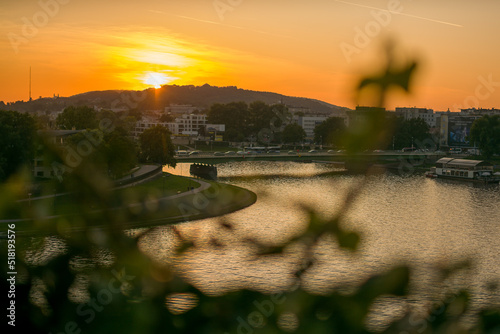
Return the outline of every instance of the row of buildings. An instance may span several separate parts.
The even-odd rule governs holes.
[[[421,108],[396,108],[395,113],[407,119],[422,118],[428,124],[432,132],[439,140],[439,146],[444,147],[450,147],[471,148],[476,147],[476,144],[469,141],[469,137],[472,125],[474,121],[486,115],[500,115],[500,109],[481,109],[475,108],[463,109],[459,112],[450,112],[449,110],[445,112],[435,112],[431,109]]]
[[[485,115],[500,115],[500,109],[463,109],[459,112],[444,111],[436,111],[426,108],[408,107],[398,108],[392,111],[382,110],[388,115],[398,116],[408,120],[420,118],[426,122],[434,135],[439,139],[439,146],[446,147],[475,147],[474,143],[469,143],[468,138],[472,124],[475,120]],[[133,133],[136,138],[145,130],[156,125],[162,125],[169,129],[173,135],[190,136],[198,136],[202,134],[200,128],[204,129],[205,133],[221,133],[225,131],[225,124],[208,124],[207,115],[200,113],[198,108],[188,105],[173,105],[168,107],[163,111],[144,115],[142,120],[137,123]],[[341,117],[347,127],[368,112],[376,109],[369,107],[358,107],[353,111],[340,111],[327,115],[314,112],[306,108],[287,106],[291,117],[290,120],[300,125],[305,131],[307,139],[312,140],[314,136],[314,130],[316,126],[324,121],[329,117]],[[173,122],[158,122],[159,116],[163,113],[173,116]],[[220,136],[216,137],[221,140]]]
[[[459,112],[441,111],[425,108],[410,107],[398,108],[393,111],[382,109],[388,115],[395,115],[407,120],[419,118],[424,120],[428,125],[432,133],[439,141],[439,146],[446,147],[475,147],[474,143],[470,143],[468,139],[472,123],[477,119],[485,115],[500,115],[500,109],[479,109],[475,108],[463,109]],[[157,125],[165,126],[173,135],[187,137],[203,137],[211,134],[214,140],[223,140],[221,135],[225,130],[225,124],[208,124],[208,116],[202,112],[202,108],[185,104],[174,104],[159,110],[142,112],[142,120],[137,122],[132,132],[133,136],[137,138],[147,129]],[[316,126],[324,121],[329,117],[338,117],[343,119],[347,128],[367,112],[371,112],[377,108],[357,106],[355,110],[336,111],[330,114],[319,113],[304,107],[287,106],[291,122],[299,124],[305,131],[307,140],[313,141],[314,135],[314,130]],[[162,115],[170,115],[170,121],[166,122],[160,121]],[[57,113],[50,116],[56,117]]]
[[[438,145],[441,147],[451,147],[472,148],[477,146],[469,141],[470,130],[474,121],[486,115],[500,115],[500,109],[479,109],[475,108],[463,109],[459,112],[443,111],[434,111],[433,109],[412,107],[406,107],[404,108],[397,108],[393,111],[379,110],[386,112],[386,115],[396,116],[401,117],[406,120],[417,119],[423,119],[429,127],[431,132],[439,141]],[[314,136],[314,127],[325,120],[327,116],[313,116],[297,117],[297,123],[303,127],[310,139]],[[358,119],[363,117],[366,112],[372,112],[378,108],[369,107],[358,107],[353,111],[348,111],[343,114],[333,116],[344,118],[344,123],[348,126]]]

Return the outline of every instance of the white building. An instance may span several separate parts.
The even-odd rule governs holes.
[[[165,107],[165,113],[180,114],[191,114],[193,113],[197,110],[199,110],[199,108],[191,105],[177,104],[172,104],[169,106]]]
[[[421,108],[412,107],[408,108],[407,107],[403,108],[397,107],[396,110],[396,114],[403,116],[405,120],[420,118],[424,120],[428,124],[431,129],[437,126],[436,117],[435,113],[434,113],[433,109]]]
[[[203,114],[183,114],[174,120],[177,125],[177,134],[190,135],[197,135],[200,128],[205,126],[207,122],[207,115]]]
[[[500,115],[500,109],[496,109],[492,108],[493,109],[488,109],[478,108],[480,109],[474,108],[471,108],[467,109],[461,109],[461,110],[460,114],[465,115],[478,116],[491,115],[489,116],[496,115]]]
[[[137,122],[135,128],[133,132],[135,138],[138,138],[145,130],[154,126],[159,125],[166,127],[172,134],[177,135],[187,135],[194,136],[198,135],[198,130],[202,127],[207,127],[207,115],[203,114],[182,114],[173,121],[175,122],[164,123],[166,122],[160,122],[154,119],[144,120]],[[225,125],[217,124],[211,125],[216,127],[219,129],[225,129]]]
[[[61,174],[56,174],[62,172],[61,167],[56,168],[54,167],[61,166],[65,165],[56,161],[49,162],[42,156],[36,156],[33,161],[32,171],[32,175],[36,177],[45,178],[49,178],[60,177]],[[67,138],[81,132],[85,130],[40,130],[36,133],[41,136],[46,138],[50,142],[58,147],[65,147],[67,140]]]
[[[329,117],[323,116],[300,116],[302,117],[298,117],[297,125],[298,123],[304,130],[306,134],[306,138],[314,138],[314,131],[315,127],[327,119]]]

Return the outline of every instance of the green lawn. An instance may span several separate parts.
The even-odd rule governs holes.
[[[230,185],[209,181],[211,187],[198,193],[188,192],[188,187],[199,188],[201,184],[189,178],[164,173],[165,177],[160,177],[152,181],[135,186],[116,190],[105,194],[96,194],[84,191],[67,195],[15,203],[20,206],[21,217],[16,215],[9,218],[25,218],[29,220],[16,223],[18,231],[23,231],[29,234],[53,234],[57,231],[65,231],[69,229],[80,230],[85,230],[87,226],[104,226],[117,224],[123,228],[143,227],[168,224],[222,215],[245,207],[254,203],[256,199],[256,195],[248,190]],[[185,194],[174,198],[166,196],[176,195],[181,193]]]
[[[201,185],[199,183],[189,178],[170,174],[168,173],[163,173],[163,176],[152,181],[145,183],[140,184],[136,186],[122,189],[118,190],[118,192],[123,192],[134,191],[140,194],[145,194],[152,191],[159,192],[165,196],[168,196],[180,192],[184,192],[188,190],[192,187],[196,189]]]
[[[163,172],[163,176],[148,182],[135,186],[124,188],[114,190],[108,198],[110,204],[114,203],[119,206],[121,202],[139,201],[153,197],[159,198],[168,196],[187,191],[192,187],[196,189],[201,185],[197,182],[187,177],[178,176]],[[88,196],[82,196],[77,193],[70,194],[42,199],[22,202],[23,209],[28,210],[32,207],[43,207],[48,215],[63,215],[72,214],[79,211],[84,207],[90,209],[97,209],[102,207],[102,198],[95,198],[89,200]]]

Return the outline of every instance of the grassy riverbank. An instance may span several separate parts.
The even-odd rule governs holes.
[[[78,192],[61,196],[53,196],[29,201],[17,202],[21,216],[11,216],[15,221],[17,231],[21,234],[31,235],[38,234],[51,234],[81,231],[96,227],[107,228],[107,221],[114,220],[115,217],[123,217],[119,225],[113,227],[121,229],[169,224],[223,215],[246,207],[256,202],[256,195],[248,190],[230,185],[209,181],[197,181],[190,178],[163,173],[162,177],[128,188],[116,189],[109,193],[92,196]],[[113,220],[108,217],[113,214]],[[197,189],[203,186],[203,190]]]
[[[158,201],[158,210],[153,210],[139,220],[132,220],[126,224],[128,228],[146,227],[183,222],[207,218],[221,216],[247,207],[255,203],[257,199],[256,194],[246,189],[232,185],[210,181],[203,181],[211,184],[208,188],[198,192],[189,192],[181,196]]]

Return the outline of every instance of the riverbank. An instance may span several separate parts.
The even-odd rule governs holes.
[[[87,231],[93,229],[108,228],[106,217],[110,215],[124,217],[119,226],[112,226],[116,228],[125,229],[171,224],[219,216],[240,210],[255,203],[257,198],[255,193],[245,189],[227,184],[196,179],[164,173],[159,177],[141,184],[112,191],[106,199],[98,198],[82,201],[79,193],[69,194],[62,196],[49,196],[42,198],[16,202],[22,209],[23,217],[11,217],[0,221],[4,225],[15,224],[17,236],[53,235]],[[0,232],[0,238],[5,238],[4,232],[6,228]]]

